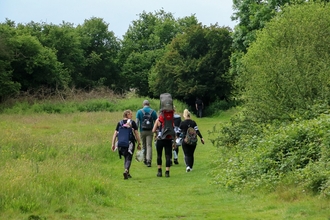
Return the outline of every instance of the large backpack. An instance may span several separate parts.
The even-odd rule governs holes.
[[[198,139],[197,138],[197,134],[195,129],[191,127],[188,127],[184,140],[185,142],[186,143],[190,145],[192,145],[196,144]]]
[[[175,139],[174,122],[174,113],[173,102],[171,94],[168,93],[164,93],[160,95],[160,110],[161,112],[159,116],[159,120],[161,124],[160,131],[160,139]]]
[[[153,121],[152,114],[153,110],[148,111],[150,112],[145,112],[142,108],[141,111],[143,114],[141,126],[143,130],[152,130],[153,126]]]
[[[120,120],[120,124],[118,132],[118,137],[117,135],[118,141],[118,147],[129,147],[129,143],[133,138],[133,134],[132,130],[134,130],[130,127],[125,127],[124,124],[123,119],[121,122]]]
[[[171,94],[167,93],[164,93],[160,95],[160,111],[166,110],[167,111],[174,111],[173,104],[173,100]]]

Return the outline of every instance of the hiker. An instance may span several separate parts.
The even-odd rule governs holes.
[[[172,154],[173,147],[172,146],[172,140],[174,139],[161,139],[159,134],[161,129],[162,124],[164,119],[159,119],[163,117],[160,114],[158,118],[155,122],[153,130],[152,130],[155,134],[156,143],[157,159],[157,169],[158,167],[157,177],[162,177],[162,157],[163,149],[164,147],[165,159],[165,163],[166,167],[165,176],[167,177],[171,176],[169,174],[170,170]]]
[[[165,177],[170,177],[170,170],[172,155],[172,150],[175,145],[175,137],[176,135],[174,129],[174,113],[173,100],[171,94],[167,93],[160,94],[160,113],[151,132],[155,133],[157,156],[157,169],[158,167],[157,177],[162,177],[162,153],[164,148],[166,162],[166,166]]]
[[[179,146],[181,146],[182,142],[182,137],[180,137],[181,132],[179,127],[181,123],[181,116],[179,114],[175,113],[174,116],[174,130],[176,134],[176,144],[174,150],[173,148],[173,152],[174,164],[179,164],[178,160]]]
[[[140,150],[141,148],[141,143],[140,138],[138,135],[138,128],[136,123],[133,119],[132,121],[132,116],[133,114],[131,110],[125,110],[123,114],[123,120],[117,123],[112,139],[112,150],[114,151],[118,148],[119,157],[124,156],[124,171],[123,175],[125,180],[132,177],[129,172],[134,152],[136,140],[137,140],[138,144],[137,149]],[[117,141],[118,139],[117,144],[116,143],[116,139]],[[125,135],[125,137],[122,136]]]
[[[202,100],[201,99],[197,97],[195,103],[195,105],[197,113],[197,117],[201,118],[202,116],[202,112],[204,108],[204,104]]]
[[[152,149],[153,135],[152,130],[154,123],[157,119],[157,115],[156,111],[151,108],[148,100],[144,100],[142,104],[143,108],[138,110],[136,114],[136,121],[140,132],[140,136],[142,143],[142,148],[144,151],[144,164],[148,166],[146,167],[151,167],[152,159]]]
[[[194,163],[194,153],[196,149],[197,143],[197,134],[200,138],[202,143],[204,144],[204,140],[201,133],[198,129],[198,127],[195,121],[191,119],[191,114],[186,108],[183,113],[183,117],[184,119],[181,123],[179,127],[181,130],[181,134],[183,135],[182,148],[182,149],[184,153],[184,158],[186,166],[186,172],[188,172],[192,171]],[[187,143],[186,139],[187,134],[187,130],[192,127],[195,131],[195,133],[196,139],[194,143]]]

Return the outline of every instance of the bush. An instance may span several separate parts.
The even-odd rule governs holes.
[[[328,132],[330,128],[330,115],[323,115],[318,118],[311,120],[300,120],[280,126],[276,125],[272,125],[264,126],[262,135],[244,134],[233,146],[223,142],[222,138],[215,141],[219,147],[220,156],[216,163],[219,168],[219,174],[215,176],[215,181],[223,186],[237,190],[241,190],[245,188],[251,189],[264,187],[269,189],[273,189],[284,181],[301,186],[306,190],[313,192],[321,193],[326,196],[329,196],[329,189],[330,173],[328,169],[330,165],[330,153],[329,149],[330,143],[330,136]]]

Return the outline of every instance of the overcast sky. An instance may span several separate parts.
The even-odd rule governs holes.
[[[7,18],[17,23],[40,22],[52,23],[57,25],[62,23],[62,21],[72,23],[75,25],[82,24],[84,20],[93,17],[103,18],[104,22],[109,23],[109,30],[114,32],[117,37],[122,38],[132,21],[139,19],[139,14],[143,12],[154,12],[162,9],[166,12],[173,14],[175,18],[180,18],[194,14],[203,25],[208,25],[218,23],[219,26],[228,26],[232,28],[237,24],[229,18],[233,15],[232,4],[232,0],[0,0],[0,6],[1,24]]]

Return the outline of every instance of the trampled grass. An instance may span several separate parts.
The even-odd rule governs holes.
[[[0,114],[0,219],[190,219],[325,219],[330,219],[330,201],[305,194],[291,187],[283,188],[272,193],[253,192],[237,193],[226,191],[218,187],[212,180],[211,171],[214,171],[211,162],[221,156],[217,154],[216,150],[208,140],[208,131],[216,124],[228,120],[228,115],[224,114],[216,118],[209,118],[195,119],[206,140],[205,146],[199,143],[195,155],[195,163],[193,172],[186,173],[181,148],[179,154],[179,165],[173,165],[170,172],[171,178],[156,177],[156,153],[154,149],[152,167],[147,167],[142,163],[134,161],[131,169],[132,179],[124,180],[122,175],[123,169],[123,160],[118,159],[118,153],[110,151],[111,139],[117,121],[122,118],[122,113],[96,112],[92,113],[48,114],[12,115]]]

